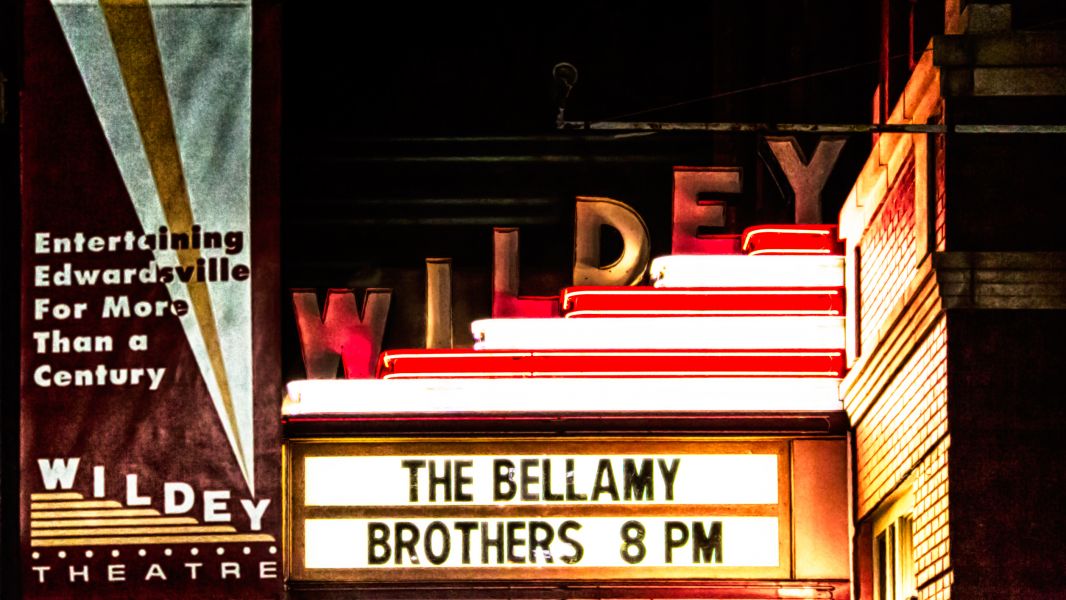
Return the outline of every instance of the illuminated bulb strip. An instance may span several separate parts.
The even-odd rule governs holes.
[[[643,287],[573,287],[565,289],[561,295],[565,318],[612,316],[649,316],[778,315],[839,316],[843,314],[844,294],[842,289],[692,289]]]
[[[684,288],[705,287],[728,288],[757,287],[762,288],[842,288],[844,284],[844,258],[840,256],[730,255],[673,255],[653,259],[651,267],[651,275],[656,288]]]
[[[533,350],[526,352],[412,350],[399,352],[385,352],[379,362],[378,377],[383,379],[409,377],[553,377],[564,375],[570,377],[614,377],[683,376],[700,377],[723,376],[794,376],[839,377],[844,370],[843,351],[815,351],[781,350],[766,351],[742,350]]]
[[[560,413],[693,412],[704,413],[750,411],[842,411],[837,379],[802,378],[598,379],[425,379],[416,380],[308,380],[289,382],[282,410],[283,418],[295,420],[333,415],[384,415],[397,414]]]
[[[845,336],[843,317],[797,316],[711,316],[707,317],[580,319],[487,319],[474,321],[471,325],[476,350],[539,349],[688,349],[692,348],[767,349],[795,348],[800,349],[843,349]]]

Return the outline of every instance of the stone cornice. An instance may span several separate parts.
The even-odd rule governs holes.
[[[1066,309],[1066,252],[947,252],[934,254],[934,266],[944,309]]]
[[[876,346],[863,352],[842,382],[840,388],[846,411],[853,426],[861,422],[874,402],[897,375],[916,348],[946,311],[970,309],[999,310],[1066,310],[1066,252],[939,252],[929,255],[916,270],[906,291],[900,298],[879,334]]]

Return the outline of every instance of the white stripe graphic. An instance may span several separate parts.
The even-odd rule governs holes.
[[[240,231],[244,241],[241,253],[229,255],[219,250],[203,251],[202,257],[227,256],[232,264],[251,265],[250,212],[251,2],[206,2],[165,0],[151,4],[176,135],[189,194],[193,218],[205,231]],[[167,223],[103,13],[97,1],[53,0],[54,8],[139,219],[146,233],[154,233]],[[198,322],[191,314],[180,321],[213,403],[249,489],[254,494],[254,449],[252,392],[251,281],[208,284],[236,416],[237,432],[231,428]],[[172,299],[192,303],[185,284],[179,281],[165,284]],[[178,265],[176,252],[155,250],[154,257],[160,266]],[[238,455],[238,439],[244,455]]]

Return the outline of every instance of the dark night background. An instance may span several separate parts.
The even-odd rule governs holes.
[[[750,224],[791,221],[791,192],[760,135],[754,133],[611,135],[556,130],[555,117],[560,86],[553,80],[553,66],[565,60],[580,72],[567,103],[566,119],[580,121],[614,120],[811,123],[869,123],[878,73],[880,2],[721,0],[705,3],[499,3],[492,5],[377,5],[372,15],[358,5],[285,4],[282,288],[383,287],[394,288],[384,347],[420,347],[424,336],[424,260],[428,257],[452,257],[455,344],[469,345],[468,321],[490,315],[492,226],[520,226],[522,294],[553,294],[571,282],[574,196],[608,196],[633,206],[649,225],[654,256],[668,254],[673,165],[741,166],[745,190],[737,202],[737,231]],[[832,222],[870,148],[869,135],[852,136],[823,194],[824,220]],[[907,73],[907,3],[894,13],[893,72],[900,87]],[[916,46],[923,48],[930,35],[942,29],[943,0],[916,4]],[[291,313],[283,321],[286,379],[303,376]],[[799,137],[808,152],[817,139]]]

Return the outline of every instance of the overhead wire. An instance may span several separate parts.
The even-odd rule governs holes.
[[[875,60],[867,61],[797,76],[782,80],[760,84],[723,92],[718,92],[713,94],[631,112],[616,115],[602,119],[598,119],[595,121],[612,121],[678,107],[722,98],[749,92],[793,83],[805,80],[843,72],[859,68],[879,64],[880,58]],[[890,60],[905,58],[907,54],[890,55]]]

